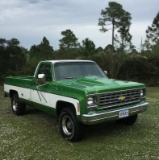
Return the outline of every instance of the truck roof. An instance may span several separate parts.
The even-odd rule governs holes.
[[[91,60],[47,60],[45,61],[41,61],[44,62],[50,62],[54,64],[56,63],[63,62],[61,63],[66,62],[94,62]]]

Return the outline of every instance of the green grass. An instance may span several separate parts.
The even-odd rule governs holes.
[[[17,116],[13,115],[11,110],[9,98],[3,98],[3,87],[0,87],[0,159],[11,160],[33,160],[31,159],[40,160],[55,160],[101,160],[147,160],[159,160],[159,88],[147,88],[147,99],[150,104],[148,110],[140,115],[136,124],[132,126],[126,126],[112,122],[104,123],[99,125],[91,126],[87,127],[84,139],[77,143],[72,143],[67,141],[62,138],[59,131],[58,126],[57,120],[53,117],[49,115],[39,111],[29,108],[24,116]]]

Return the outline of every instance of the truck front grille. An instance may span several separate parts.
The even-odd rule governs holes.
[[[101,94],[99,96],[99,106],[100,110],[102,108],[108,108],[117,106],[121,106],[137,102],[141,101],[140,100],[140,90],[138,89],[134,89],[132,90],[128,90],[118,91],[112,92]]]

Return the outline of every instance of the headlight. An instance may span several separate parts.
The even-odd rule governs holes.
[[[144,91],[142,90],[140,90],[140,96],[143,97],[144,95]]]
[[[145,89],[141,89],[140,92],[140,98],[143,100],[145,100],[146,96],[146,90]]]
[[[90,106],[94,104],[94,102],[93,97],[88,97],[87,101],[87,105]]]
[[[90,96],[92,97],[88,97],[87,100],[87,105],[90,106],[95,106],[97,104],[97,100],[96,96]]]
[[[91,96],[87,97],[87,109],[88,113],[95,112],[97,108],[97,97],[95,96]]]

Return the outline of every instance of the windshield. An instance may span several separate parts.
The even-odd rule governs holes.
[[[54,64],[55,78],[57,80],[71,79],[79,77],[90,76],[105,77],[105,74],[103,72],[96,63],[92,62],[59,62]]]

